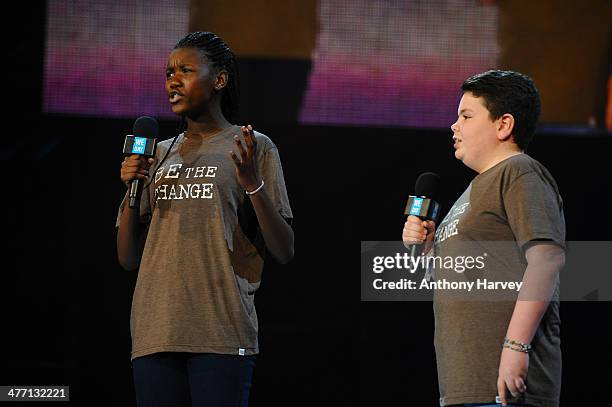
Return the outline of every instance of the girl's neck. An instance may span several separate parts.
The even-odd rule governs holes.
[[[187,127],[185,134],[186,137],[195,136],[207,136],[218,132],[231,126],[231,123],[227,121],[221,112],[217,114],[211,114],[211,112],[207,112],[207,113],[195,119],[186,117]]]

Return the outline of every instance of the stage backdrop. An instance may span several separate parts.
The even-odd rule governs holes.
[[[606,0],[570,1],[521,1],[508,2],[464,0],[319,0],[298,1],[228,0],[224,1],[182,0],[172,2],[135,0],[104,2],[89,0],[57,0],[48,2],[44,105],[44,112],[99,116],[132,117],[143,114],[172,118],[164,90],[164,68],[170,48],[189,30],[210,30],[224,38],[239,56],[241,83],[241,122],[358,125],[427,128],[446,128],[455,120],[460,85],[466,77],[491,68],[516,69],[534,77],[543,99],[542,123],[604,127],[612,31],[612,3]]]

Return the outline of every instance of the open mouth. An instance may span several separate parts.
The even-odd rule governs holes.
[[[175,103],[179,101],[183,95],[176,91],[172,91],[168,94],[169,96],[169,102],[171,103]]]

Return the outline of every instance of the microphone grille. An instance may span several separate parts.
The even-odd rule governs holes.
[[[431,172],[425,172],[420,175],[417,179],[415,186],[415,194],[418,196],[424,196],[432,199],[437,200],[441,182],[440,176],[438,174]]]
[[[157,138],[159,129],[158,121],[154,118],[149,116],[141,116],[134,122],[133,129],[133,135],[138,137],[153,138]]]

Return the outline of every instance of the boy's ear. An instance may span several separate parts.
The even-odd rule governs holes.
[[[506,113],[496,120],[497,124],[497,130],[498,134],[497,136],[500,141],[506,141],[512,136],[514,128],[515,122],[514,118],[511,113]]]

